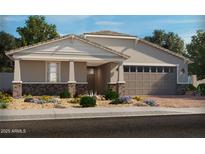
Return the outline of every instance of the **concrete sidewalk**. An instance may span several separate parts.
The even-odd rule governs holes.
[[[73,119],[92,118],[113,117],[119,117],[138,116],[157,116],[162,115],[160,116],[167,115],[178,115],[199,114],[205,114],[205,108],[176,108],[154,107],[111,107],[113,108],[107,107],[96,107],[94,108],[77,108],[59,109],[55,109],[25,110],[0,110],[0,121],[14,121],[31,120],[35,120],[56,119]]]

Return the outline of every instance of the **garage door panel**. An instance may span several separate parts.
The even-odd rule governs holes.
[[[129,87],[130,88],[135,89],[136,85],[136,81],[129,81],[128,85]]]
[[[128,76],[128,80],[131,81],[136,81],[136,74],[134,73],[130,73]]]
[[[143,95],[143,89],[136,89],[136,94],[134,95]]]
[[[136,89],[128,89],[129,96],[130,95],[135,95],[136,93]]]
[[[175,73],[167,72],[129,72],[129,75],[126,71],[125,74],[125,79],[126,83],[125,86],[126,90],[125,91],[127,95],[158,95],[175,94],[176,92],[176,67],[174,70]]]

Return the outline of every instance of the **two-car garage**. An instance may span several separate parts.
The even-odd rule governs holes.
[[[176,94],[176,90],[177,74],[176,72],[177,70],[175,66],[138,66],[134,65],[128,66],[130,65],[125,65],[124,68],[124,78],[126,83],[125,84],[125,94],[128,95],[171,95]]]

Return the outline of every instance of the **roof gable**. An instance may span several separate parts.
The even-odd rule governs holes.
[[[49,41],[43,42],[29,46],[10,51],[6,53],[9,56],[18,56],[22,55],[23,56],[40,55],[49,54],[53,56],[61,54],[64,55],[78,55],[97,56],[103,56],[112,57],[123,58],[125,59],[130,57],[126,55],[118,52],[114,50],[103,46],[99,44],[95,43],[83,38],[79,37],[75,35],[69,35],[67,36],[66,36],[55,39]]]
[[[186,61],[189,63],[193,62],[191,61],[187,58],[180,54],[176,53],[172,51],[162,47],[156,44],[150,42],[143,39],[139,39],[139,41],[145,44],[150,46],[151,47],[158,49],[171,55],[177,57]]]
[[[182,55],[175,53],[174,52],[162,47],[158,45],[147,41],[143,39],[141,39],[135,36],[123,33],[116,32],[107,30],[103,30],[101,31],[86,33],[83,34],[85,35],[89,35],[93,36],[92,35],[96,37],[101,36],[99,35],[106,36],[121,37],[128,37],[126,38],[130,37],[134,38],[134,39],[142,42],[150,46],[158,49],[171,55],[175,56],[184,60],[188,62],[189,63],[191,63],[191,61],[187,58]]]

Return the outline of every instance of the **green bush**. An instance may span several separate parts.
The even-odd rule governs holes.
[[[113,100],[109,103],[112,104],[123,104],[124,103],[122,99],[118,98],[117,98]]]
[[[0,92],[0,102],[7,103],[12,102],[12,98],[9,94]]]
[[[2,102],[0,102],[0,109],[4,109],[8,107],[8,103]]]
[[[204,95],[205,97],[205,84],[199,84],[197,88],[197,89],[203,97]]]
[[[71,96],[71,94],[67,91],[62,91],[64,92],[60,93],[60,98],[70,98]]]
[[[190,84],[186,87],[186,91],[196,91],[198,89],[195,87],[191,84]]]
[[[114,100],[118,98],[119,96],[117,92],[112,90],[113,89],[108,89],[105,94],[106,101],[107,100]]]
[[[96,99],[92,97],[88,96],[85,96],[81,97],[80,101],[80,105],[83,107],[92,107],[96,106]]]

